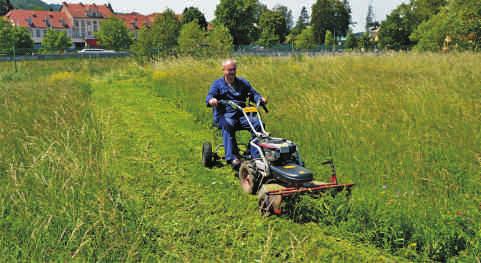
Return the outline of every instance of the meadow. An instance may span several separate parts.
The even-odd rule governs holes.
[[[349,215],[334,223],[322,216],[313,218],[323,223],[334,224],[343,232],[358,234],[360,239],[369,241],[394,253],[404,255],[421,254],[435,260],[444,261],[458,253],[479,258],[481,234],[480,222],[481,188],[481,79],[480,56],[476,54],[454,54],[445,56],[434,54],[395,54],[379,56],[338,56],[283,58],[262,58],[244,57],[239,59],[239,75],[248,79],[270,102],[271,113],[266,116],[267,125],[273,135],[289,138],[298,143],[308,167],[321,174],[320,162],[327,158],[334,158],[342,181],[355,183]],[[162,96],[175,98],[185,109],[195,114],[202,123],[209,123],[212,114],[202,104],[211,81],[222,74],[218,61],[173,60],[157,64],[155,73],[159,81],[157,90]]]
[[[239,57],[239,75],[247,78],[269,101],[270,113],[265,116],[268,129],[274,135],[289,138],[299,144],[306,166],[315,171],[320,180],[326,172],[319,163],[326,158],[334,158],[341,181],[356,183],[350,199],[319,199],[301,198],[293,213],[283,217],[262,218],[256,210],[256,197],[242,195],[230,168],[205,169],[201,167],[200,152],[202,142],[211,139],[211,112],[203,103],[211,81],[221,76],[220,59],[174,59],[141,66],[128,59],[72,60],[19,63],[19,72],[15,73],[10,63],[0,63],[0,256],[7,261],[241,261],[280,262],[331,261],[351,262],[452,261],[475,262],[480,260],[481,250],[481,91],[481,56],[474,54],[397,54],[378,56],[341,56],[277,58]]]

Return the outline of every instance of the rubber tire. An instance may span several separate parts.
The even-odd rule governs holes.
[[[269,196],[266,194],[269,190],[267,189],[266,185],[263,185],[259,191],[258,194],[258,198],[259,212],[264,216],[269,216],[273,214],[278,214],[280,213],[275,213],[275,211],[281,211],[281,207],[282,199],[281,195]]]
[[[214,156],[213,152],[212,151],[212,145],[210,142],[206,142],[203,144],[202,151],[202,162],[204,166],[205,167],[209,168],[213,166]]]
[[[249,161],[245,161],[241,163],[238,174],[239,176],[239,181],[241,188],[245,193],[250,194],[254,194],[257,192],[258,188],[258,183],[255,177],[250,171],[249,166]]]

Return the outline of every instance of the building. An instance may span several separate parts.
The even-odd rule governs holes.
[[[29,10],[12,10],[4,16],[14,25],[17,26],[24,27],[29,29],[32,35],[32,39],[36,48],[39,48],[43,38],[49,28],[51,29],[65,31],[69,37],[72,37],[72,26],[71,22],[65,14],[60,12],[45,11]]]
[[[145,26],[149,26],[152,24],[156,14],[144,15],[138,13],[120,14],[115,13],[110,5],[85,4],[81,3],[76,4],[63,2],[59,11],[43,11],[14,9],[7,13],[5,17],[13,25],[28,28],[31,33],[36,48],[39,48],[45,34],[48,29],[59,30],[65,31],[72,41],[73,46],[77,48],[82,48],[86,46],[93,47],[98,46],[94,35],[100,28],[101,20],[112,17],[117,17],[125,22],[127,28],[133,32],[136,38],[139,29]]]
[[[71,4],[63,2],[59,12],[66,16],[72,25],[71,28],[72,33],[71,35],[72,43],[78,48],[85,45],[92,46],[97,46],[94,33],[99,31],[101,20],[115,16],[113,11],[110,6],[106,5],[86,4],[78,3],[80,4]]]

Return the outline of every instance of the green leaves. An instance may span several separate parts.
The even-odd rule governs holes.
[[[101,46],[108,49],[119,50],[124,50],[129,49],[132,43],[132,39],[129,31],[122,20],[114,17],[106,19],[101,22],[99,31],[95,33],[96,38],[98,39]]]
[[[66,49],[68,48],[72,45],[70,39],[67,35],[65,31],[61,31],[52,29],[48,29],[42,41],[42,51],[46,53],[53,52],[62,52]]]

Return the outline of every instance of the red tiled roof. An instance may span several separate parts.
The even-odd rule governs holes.
[[[153,21],[151,20],[149,16],[147,16],[134,12],[130,13],[124,14],[116,14],[116,15],[119,19],[123,20],[126,25],[128,29],[132,30],[139,29],[145,26],[149,26],[151,25]]]
[[[70,21],[64,14],[60,12],[46,11],[28,10],[14,9],[6,14],[6,18],[17,26],[25,27],[40,28],[49,28],[49,27],[58,29],[67,28],[71,27]]]
[[[109,9],[107,5],[85,4],[81,3],[77,4],[63,2],[62,5],[61,10],[66,9],[70,15],[74,18],[90,18],[94,16],[95,18],[95,14],[102,16],[99,18],[108,18],[112,16],[114,16],[113,12]]]

